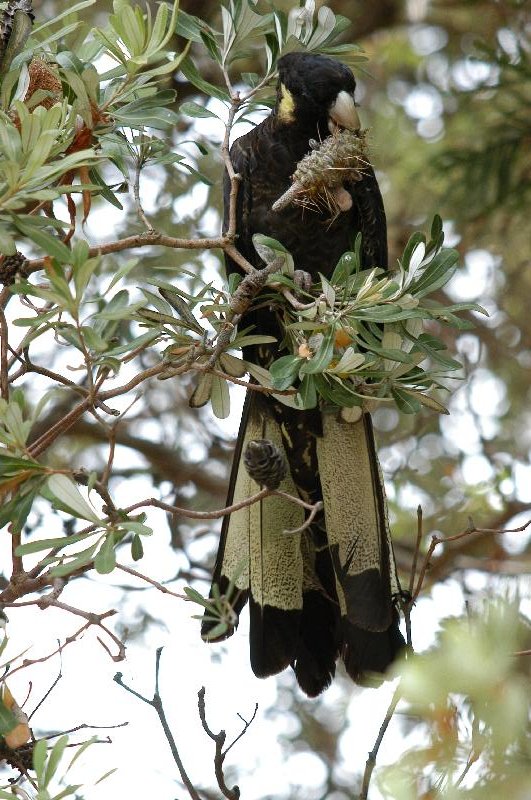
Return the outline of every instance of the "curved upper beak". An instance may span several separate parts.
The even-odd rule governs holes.
[[[354,100],[351,94],[343,90],[337,96],[328,113],[329,117],[329,128],[332,133],[337,126],[350,130],[355,131],[360,129],[361,125]]]

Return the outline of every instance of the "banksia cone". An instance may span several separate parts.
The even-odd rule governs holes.
[[[291,203],[328,209],[333,216],[352,207],[352,197],[344,187],[344,183],[361,180],[364,168],[368,165],[367,154],[366,131],[356,131],[343,130],[328,137],[322,142],[311,142],[313,150],[301,159],[292,178],[293,184],[271,207],[277,212]]]
[[[287,473],[287,463],[284,453],[272,442],[266,439],[249,441],[243,456],[244,464],[250,477],[259,484],[269,489],[276,490]]]
[[[42,106],[46,108],[50,108],[63,97],[61,82],[57,74],[51,66],[44,60],[35,58],[28,64],[28,69],[30,80],[24,100],[27,102],[38,89],[44,90],[50,92],[50,96],[43,98],[38,105]]]
[[[27,261],[24,255],[18,251],[12,255],[6,255],[0,258],[0,282],[7,286],[13,283],[17,274],[24,274],[24,267]]]

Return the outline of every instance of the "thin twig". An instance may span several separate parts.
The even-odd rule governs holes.
[[[143,133],[141,133],[140,138],[138,158],[136,159],[135,170],[135,179],[133,185],[133,193],[137,214],[139,218],[144,225],[148,234],[153,232],[153,227],[147,218],[143,209],[140,197],[140,176],[144,163],[142,153],[145,143],[145,137]]]
[[[52,606],[66,611],[74,615],[86,619],[90,626],[100,627],[117,646],[118,652],[113,655],[103,641],[98,637],[98,640],[109,654],[112,659],[117,662],[125,659],[126,645],[112,631],[103,624],[103,620],[118,613],[114,608],[100,614],[93,612],[88,612],[64,603],[53,597],[53,593],[41,597],[34,601],[29,601],[25,604],[34,604],[43,609]]]
[[[240,791],[238,786],[234,785],[231,790],[227,785],[225,779],[223,768],[223,764],[225,756],[229,748],[223,753],[223,748],[226,738],[226,732],[222,729],[216,735],[209,727],[206,720],[205,693],[205,686],[198,691],[198,705],[199,715],[203,728],[207,734],[215,742],[215,751],[214,764],[215,774],[219,789],[227,800],[239,800],[240,796]]]
[[[73,634],[67,637],[63,643],[59,643],[57,648],[43,657],[31,659],[24,659],[21,664],[21,665],[10,671],[10,676],[21,670],[39,663],[44,663],[56,655],[60,655],[67,646],[77,640],[85,630],[86,630],[94,623],[87,622]],[[54,683],[48,691],[44,698],[34,710],[32,716],[42,703],[49,693],[55,686],[57,682],[61,677],[62,673],[60,671],[58,676]],[[35,601],[36,606],[39,601]]]
[[[241,714],[237,713],[237,716],[241,719],[244,724],[242,731],[235,738],[230,745],[228,745],[223,754],[224,757],[235,744],[244,736],[248,729],[255,719],[258,709],[258,703],[256,703],[251,719],[247,721]]]
[[[8,327],[4,311],[0,307],[0,395],[6,402],[9,398],[8,356]]]
[[[317,513],[323,509],[324,505],[322,501],[317,501],[314,505],[304,523],[299,527],[295,529],[286,529],[282,532],[289,535],[301,533],[310,527]]]
[[[116,673],[114,677],[115,682],[138,699],[154,708],[157,714],[167,740],[182,781],[188,792],[192,800],[201,800],[200,796],[189,778],[179,753],[173,736],[165,715],[161,698],[158,691],[159,679],[160,659],[162,648],[157,648],[155,664],[155,691],[152,699],[145,697],[141,694],[124,683],[122,673]]]
[[[168,594],[177,598],[186,600],[190,599],[185,595],[174,592],[166,587],[161,583],[143,574],[132,568],[119,563],[117,563],[116,568],[122,571],[146,582],[150,584],[163,593]]]
[[[153,230],[130,236],[104,244],[89,247],[89,257],[100,256],[132,249],[156,246],[160,246],[175,249],[190,249],[194,250],[207,249],[221,249],[226,250],[234,248],[233,238],[226,236],[191,239],[172,237]],[[45,258],[28,260],[26,267],[26,275],[45,268]],[[0,296],[0,306],[10,298],[11,292],[3,290]],[[240,253],[239,258],[245,260]],[[246,262],[249,267],[253,267]]]
[[[474,525],[473,521],[470,517],[468,527],[458,534],[447,537],[438,537],[433,535],[430,544],[420,571],[415,591],[412,597],[412,602],[415,602],[420,593],[434,550],[440,544],[445,544],[453,542],[472,535],[484,535],[510,533],[517,533],[525,531],[531,524],[531,519],[519,527],[512,529],[500,529],[478,528]]]
[[[376,763],[377,755],[385,734],[401,697],[401,688],[399,683],[396,689],[387,710],[385,717],[381,726],[373,748],[369,753],[364,772],[361,790],[359,795],[358,800],[367,800],[369,787],[373,771]]]

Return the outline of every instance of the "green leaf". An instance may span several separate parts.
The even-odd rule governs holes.
[[[0,699],[0,735],[4,735],[16,728],[19,723],[19,721],[12,711],[5,706],[2,696]]]
[[[251,335],[237,336],[231,344],[231,347],[238,348],[249,347],[247,346],[271,343],[276,343],[277,341],[276,337],[265,335],[259,335],[249,334]]]
[[[153,530],[151,527],[147,526],[141,522],[132,520],[127,520],[120,523],[120,528],[134,533],[137,535],[146,536],[150,536],[153,534]]]
[[[302,380],[296,397],[298,406],[302,409],[309,409],[314,408],[317,404],[317,390],[314,375],[304,375]]]
[[[455,271],[459,256],[458,252],[453,249],[442,249],[432,260],[427,266],[419,277],[413,280],[408,290],[417,298],[420,298],[435,291],[445,285],[451,278]]]
[[[21,472],[29,470],[34,471],[44,471],[45,467],[35,461],[9,455],[4,453],[0,453],[0,477],[7,477],[12,476]]]
[[[448,415],[450,412],[444,405],[432,397],[416,390],[401,388],[400,391],[417,400],[420,404],[429,408],[437,412],[438,413]]]
[[[88,565],[93,560],[93,556],[99,542],[95,542],[91,546],[77,553],[74,558],[73,558],[66,563],[61,563],[51,569],[51,574],[55,577],[64,577],[79,569]]]
[[[217,115],[206,108],[193,101],[183,102],[178,108],[181,113],[194,118],[207,118],[209,117],[219,119]]]
[[[304,362],[300,371],[304,374],[313,374],[323,372],[328,366],[333,357],[335,337],[335,330],[332,326],[325,334],[318,350],[312,358]]]
[[[247,371],[245,363],[240,359],[228,353],[220,353],[219,362],[222,370],[233,377],[242,378]]]
[[[273,387],[281,391],[285,390],[292,386],[293,382],[297,379],[303,360],[297,356],[293,355],[287,355],[281,357],[271,364],[270,369],[270,374]]]
[[[44,782],[39,788],[46,788],[54,776],[68,742],[68,736],[63,734],[54,745],[48,758],[45,771]]]
[[[228,417],[230,412],[230,398],[228,384],[226,380],[217,375],[213,374],[212,377],[212,384],[210,402],[211,400],[212,409],[215,416],[220,419],[224,419]]]
[[[161,295],[187,324],[189,328],[200,335],[202,335],[204,331],[190,310],[187,304],[177,292],[163,287],[158,289]]]
[[[421,408],[421,405],[418,399],[405,390],[397,387],[392,387],[391,394],[399,410],[407,414],[411,414],[419,412]]]
[[[198,604],[207,609],[210,609],[212,606],[212,600],[207,600],[196,590],[191,587],[183,587],[184,592],[190,600]]]
[[[116,565],[116,557],[114,537],[113,533],[108,533],[105,538],[94,560],[94,567],[99,574],[107,574],[113,571]]]
[[[33,766],[38,778],[38,784],[42,785],[44,781],[47,747],[47,743],[45,739],[40,739],[35,744],[33,748]]]
[[[202,77],[189,56],[187,56],[182,62],[180,67],[181,71],[190,83],[191,83],[209,96],[218,98],[218,99],[226,101],[231,101],[226,91],[224,91],[203,79]]]
[[[179,9],[175,33],[183,38],[200,43],[202,42],[201,31],[206,27],[206,23],[199,18]]]
[[[124,107],[118,111],[113,111],[113,115],[116,120],[124,125],[132,128],[141,130],[146,127],[150,127],[163,130],[170,127],[175,126],[178,122],[178,115],[170,108],[159,106],[161,107],[151,107],[145,111],[141,109],[133,110],[123,110],[127,107]]]
[[[355,268],[355,254],[346,251],[339,260],[330,278],[330,282],[334,285],[338,286],[342,286],[346,283],[347,279],[352,273]]]
[[[420,244],[425,244],[426,241],[423,233],[417,231],[411,235],[407,243],[400,261],[401,266],[406,271],[410,270],[409,269],[411,258],[414,252]]]
[[[23,222],[16,216],[13,221],[16,227],[46,253],[56,259],[60,263],[69,264],[72,260],[72,255],[71,251],[65,244],[55,237],[38,227]]]
[[[62,474],[54,474],[48,480],[48,489],[74,516],[88,520],[94,523],[100,523],[100,520],[89,504],[85,501],[73,480]]]
[[[131,555],[133,560],[138,561],[142,559],[144,554],[143,545],[141,538],[137,533],[133,537],[131,544]]]
[[[41,539],[20,545],[16,549],[16,555],[25,555],[49,549],[61,549],[67,546],[83,541],[90,536],[95,534],[91,533],[82,533],[69,536],[58,537],[56,538]]]
[[[209,372],[205,372],[199,377],[198,382],[190,398],[189,403],[190,407],[197,408],[204,406],[209,401],[211,394],[213,382],[213,375]]]

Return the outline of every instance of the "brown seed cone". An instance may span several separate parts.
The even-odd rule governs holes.
[[[61,100],[63,96],[61,82],[58,76],[54,70],[48,63],[41,59],[33,59],[28,66],[30,81],[24,100],[27,102],[39,88],[52,93],[44,99],[38,104],[48,109],[52,107],[55,103]]]
[[[259,484],[269,489],[276,490],[287,473],[287,462],[284,454],[272,441],[265,439],[249,441],[243,456],[244,464],[250,477]]]

